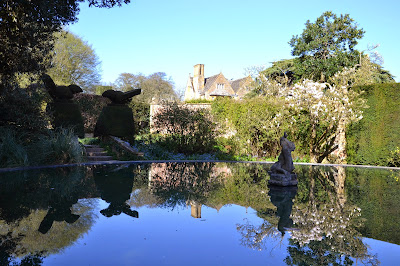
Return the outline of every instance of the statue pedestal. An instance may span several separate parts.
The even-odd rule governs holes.
[[[103,108],[101,113],[96,124],[94,131],[94,136],[109,136],[124,137],[128,138],[133,137],[135,131],[135,127],[134,123],[132,110],[128,106],[121,104],[111,104]]]
[[[84,136],[84,125],[82,116],[79,107],[76,103],[70,102],[55,102],[47,104],[47,108],[53,115],[54,119],[52,124],[54,128],[64,127],[65,128],[73,128],[74,132],[78,137],[83,138]]]
[[[282,173],[277,173],[269,171],[270,179],[268,182],[269,185],[282,186],[295,186],[298,184],[297,175],[294,173],[289,174],[291,175],[286,175]]]

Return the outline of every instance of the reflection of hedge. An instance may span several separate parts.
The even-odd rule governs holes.
[[[388,165],[391,157],[396,147],[400,147],[400,83],[387,83],[385,84],[376,84],[357,88],[365,91],[364,97],[366,97],[369,108],[364,111],[364,118],[358,123],[351,126],[347,133],[347,145],[348,163],[359,164],[382,165]]]
[[[358,229],[363,236],[379,240],[396,244],[400,244],[400,221],[397,217],[400,212],[400,184],[399,180],[400,172],[381,169],[369,169],[348,167],[346,170],[346,182],[345,186],[347,202],[355,205],[361,209],[362,218],[364,218],[363,226]]]
[[[94,132],[94,128],[96,124],[98,118],[104,106],[111,102],[106,98],[99,95],[85,94],[81,93],[74,96],[74,101],[79,105],[84,122],[85,133],[90,133]]]

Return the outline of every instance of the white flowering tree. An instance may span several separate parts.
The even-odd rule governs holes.
[[[339,86],[332,85],[325,83],[314,82],[310,80],[305,80],[289,87],[273,85],[271,90],[264,90],[266,97],[278,97],[284,99],[285,103],[285,109],[290,111],[293,126],[292,129],[302,149],[310,151],[309,152],[311,162],[321,162],[329,155],[339,147],[336,142],[339,128],[343,131],[349,123],[357,121],[362,118],[362,110],[365,106],[365,100],[360,97],[360,93],[350,90],[345,85]],[[262,81],[264,86],[268,86],[269,80]]]

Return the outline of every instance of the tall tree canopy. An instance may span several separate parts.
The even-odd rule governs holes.
[[[122,73],[117,79],[115,83],[115,87],[122,91],[127,91],[133,88],[141,88],[143,93],[133,98],[133,101],[138,102],[149,104],[153,101],[159,102],[164,101],[176,101],[178,98],[173,88],[173,83],[167,76],[164,72],[158,72],[151,75],[147,76],[140,74],[137,75],[129,73]]]
[[[358,40],[362,38],[365,33],[363,29],[359,29],[354,21],[348,14],[338,16],[330,11],[324,12],[313,24],[308,20],[305,24],[306,27],[300,36],[293,36],[289,43],[292,48],[292,56],[299,56],[296,66],[301,76],[315,80],[325,81],[331,76],[345,67],[350,67],[356,65],[358,58],[358,54],[354,49],[358,42]]]
[[[0,5],[0,77],[2,81],[8,80],[16,73],[35,73],[43,71],[47,67],[44,60],[52,49],[53,43],[53,34],[61,29],[62,26],[76,21],[79,10],[79,3],[86,0],[1,0]],[[115,6],[119,6],[123,3],[129,3],[131,0],[87,0],[90,6],[109,8]]]
[[[100,61],[90,45],[74,34],[67,32],[56,33],[56,38],[54,48],[52,52],[51,66],[48,71],[48,74],[52,77],[56,84],[63,85],[75,84],[80,86],[85,92],[95,92],[96,86],[100,84]]]

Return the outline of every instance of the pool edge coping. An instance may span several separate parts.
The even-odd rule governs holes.
[[[216,162],[225,163],[243,163],[266,164],[271,164],[276,163],[271,161],[239,161],[217,160],[143,160],[125,161],[111,160],[109,161],[101,161],[87,162],[66,164],[46,165],[36,166],[16,167],[4,168],[0,168],[0,173],[4,172],[23,171],[28,170],[56,168],[69,167],[89,166],[96,165],[109,165],[132,164],[139,164],[162,163],[202,163],[207,162],[218,163]],[[322,166],[345,167],[369,168],[376,169],[400,170],[400,167],[375,166],[371,165],[364,165],[342,164],[330,164],[314,163],[310,163],[294,162],[295,165],[303,165]]]

